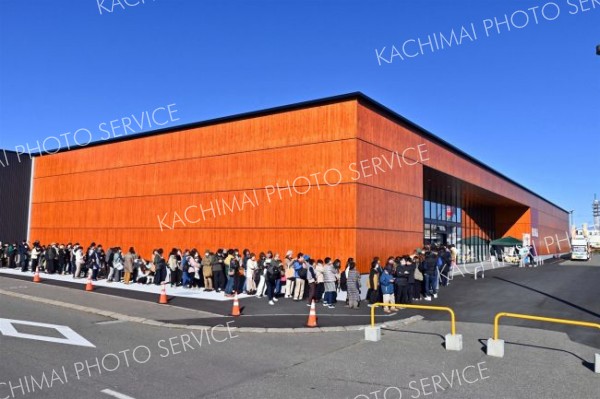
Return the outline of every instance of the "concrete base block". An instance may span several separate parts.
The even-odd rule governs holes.
[[[490,356],[503,358],[504,356],[504,340],[498,339],[497,341],[491,338],[487,340],[487,355]]]
[[[595,354],[595,373],[599,373],[600,375],[600,354]]]
[[[365,340],[375,342],[377,342],[381,340],[381,328],[379,327],[370,327],[370,326],[365,328]]]
[[[453,335],[448,333],[445,337],[445,346],[446,350],[455,351],[461,351],[463,348],[463,338],[461,334],[457,334]]]

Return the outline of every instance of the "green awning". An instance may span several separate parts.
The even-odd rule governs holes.
[[[505,237],[492,241],[490,244],[493,246],[518,246],[516,245],[523,246],[523,242],[522,241],[510,236],[506,237]]]

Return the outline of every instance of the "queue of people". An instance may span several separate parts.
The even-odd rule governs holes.
[[[49,274],[72,275],[73,280],[90,276],[92,280],[106,279],[108,283],[137,284],[169,284],[173,287],[218,292],[229,298],[240,293],[267,299],[271,306],[283,298],[298,302],[304,301],[308,307],[314,301],[330,308],[336,308],[338,291],[346,291],[346,306],[354,310],[361,305],[362,281],[354,258],[348,258],[343,267],[341,260],[328,257],[321,259],[314,259],[309,255],[288,250],[283,258],[271,251],[261,252],[257,255],[248,249],[219,249],[214,252],[208,249],[201,253],[196,249],[173,249],[167,254],[162,248],[154,249],[151,260],[146,260],[137,254],[133,247],[124,252],[119,246],[106,249],[93,242],[85,249],[78,243],[41,245],[37,240],[30,248],[26,240],[18,244],[0,244],[0,267],[19,268],[23,272],[39,270]],[[457,253],[453,246],[427,247],[411,255],[389,256],[384,265],[377,256],[372,261],[366,284],[366,298],[369,306],[377,302],[389,304],[406,304],[421,300],[430,301],[437,298],[440,286],[448,285],[448,274],[456,263]],[[383,312],[392,313],[396,308],[386,306]]]

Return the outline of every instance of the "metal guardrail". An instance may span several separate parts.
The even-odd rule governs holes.
[[[446,311],[450,313],[451,321],[451,335],[456,335],[456,320],[454,311],[450,307],[445,307],[422,305],[398,304],[374,303],[371,308],[371,327],[375,327],[375,311],[376,307],[393,307],[415,309],[433,310],[440,311]]]
[[[484,265],[479,265],[481,266],[476,266],[474,269],[474,279],[477,280],[478,276],[478,271],[481,270],[481,278],[485,278],[485,270]]]
[[[499,340],[499,322],[500,318],[505,317],[538,321],[562,324],[574,325],[578,326],[596,328],[600,329],[600,324],[588,322],[579,321],[575,320],[552,318],[530,315],[511,313],[501,312],[496,315],[494,321],[494,340]]]

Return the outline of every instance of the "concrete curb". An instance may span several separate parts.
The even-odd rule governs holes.
[[[198,330],[213,329],[214,331],[225,332],[232,331],[246,333],[308,333],[331,332],[352,332],[364,330],[365,325],[351,326],[319,327],[313,328],[265,328],[243,327],[222,327],[195,325],[187,325],[161,322],[154,320],[131,316],[119,313],[58,301],[0,289],[0,295],[4,295],[12,297],[74,310],[106,317],[117,320],[159,327],[177,329]],[[405,326],[414,323],[423,319],[422,316],[417,315],[405,319],[376,324],[384,328],[397,325]]]

